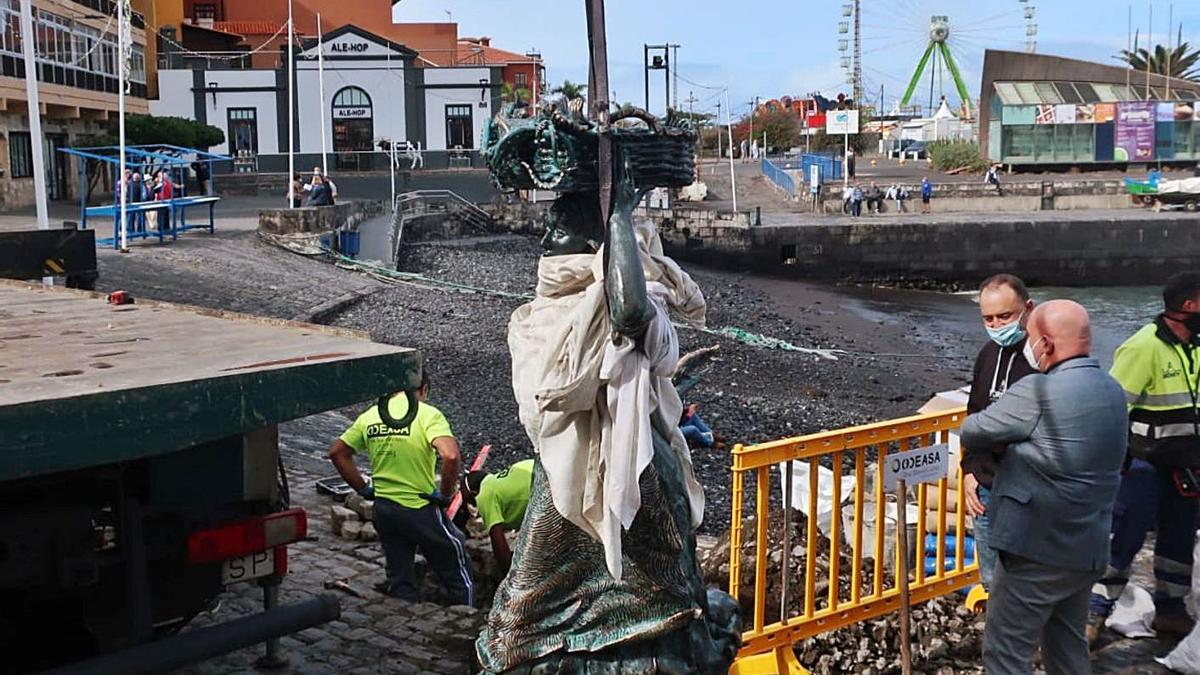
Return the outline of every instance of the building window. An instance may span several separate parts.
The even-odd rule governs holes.
[[[452,104],[446,106],[447,142],[447,149],[461,148],[466,149],[473,149],[473,136],[472,109],[471,105]]]
[[[212,3],[196,3],[194,6],[194,18],[198,20],[216,20],[216,6]]]
[[[360,161],[366,156],[359,153],[368,153],[373,150],[374,137],[373,130],[373,107],[370,97],[363,89],[351,86],[343,88],[336,93],[332,101],[331,112],[333,120],[333,148],[335,152],[336,167],[343,170],[363,168]]]
[[[31,137],[29,132],[9,132],[10,163],[10,174],[12,178],[25,178],[32,177],[32,160]]]
[[[229,108],[228,113],[228,133],[230,154],[236,158],[241,159],[250,158],[257,154],[258,147],[257,140],[257,115],[256,108]]]
[[[15,54],[20,54],[22,49],[19,12],[13,0],[0,0],[0,20],[3,24],[0,30],[0,47],[3,51]]]
[[[518,88],[526,88],[528,85],[528,79],[527,74],[522,72],[515,73],[515,86]]]

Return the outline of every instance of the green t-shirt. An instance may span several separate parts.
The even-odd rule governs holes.
[[[486,530],[490,530],[495,524],[503,524],[506,530],[519,529],[522,523],[530,495],[535,460],[530,459],[515,463],[500,473],[487,476],[482,481],[476,501],[477,508],[482,518]]]
[[[375,405],[360,415],[350,428],[341,436],[341,440],[358,454],[366,450],[369,454],[376,496],[390,500],[408,508],[419,509],[431,503],[418,495],[432,493],[437,489],[435,473],[437,454],[431,442],[442,437],[453,437],[449,424],[443,414],[434,406],[421,401],[415,420],[405,429],[395,431],[383,423]],[[392,398],[389,404],[389,413],[396,418],[401,418],[407,411],[406,399],[401,395]]]

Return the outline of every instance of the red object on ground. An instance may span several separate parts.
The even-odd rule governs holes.
[[[108,298],[108,303],[114,305],[122,305],[133,304],[134,302],[133,296],[126,291],[122,290],[109,293]]]
[[[471,472],[481,470],[491,450],[491,444],[482,447],[476,456],[469,470]],[[460,509],[462,504],[462,496],[461,491],[456,492],[447,511],[447,517],[452,520]]]

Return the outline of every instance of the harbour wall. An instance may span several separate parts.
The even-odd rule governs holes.
[[[975,283],[997,272],[1014,272],[1033,285],[1090,286],[1160,284],[1174,271],[1196,268],[1200,255],[1200,218],[1193,214],[1122,210],[1116,211],[941,215],[935,219],[915,216],[856,219],[795,214],[728,214],[680,209],[639,210],[658,225],[667,252],[678,260],[738,271],[840,282],[960,282]]]

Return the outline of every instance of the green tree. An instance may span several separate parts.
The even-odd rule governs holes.
[[[566,101],[583,98],[587,89],[587,85],[578,84],[574,83],[569,80],[564,80],[563,83],[553,88],[550,93],[560,95],[563,100]]]
[[[532,95],[530,90],[525,87],[514,87],[510,82],[503,82],[501,92],[501,100],[507,103],[528,103],[532,101]]]
[[[1170,48],[1160,44],[1151,49],[1137,47],[1137,37],[1133,51],[1123,50],[1115,57],[1138,71],[1149,71],[1155,74],[1176,78],[1192,80],[1200,80],[1200,49],[1192,49],[1189,43],[1183,41],[1181,24],[1175,48]]]
[[[204,150],[224,142],[226,137],[220,128],[179,117],[160,117],[148,115],[126,115],[126,143],[132,145],[167,144]],[[116,137],[117,133],[117,121],[109,122],[108,135]]]
[[[778,109],[769,111],[762,110],[754,114],[752,126],[755,139],[762,145],[765,133],[767,149],[785,150],[795,147],[802,142],[802,127],[798,116],[787,110]],[[750,117],[746,116],[734,128],[735,145],[746,139],[750,133],[751,123]]]

